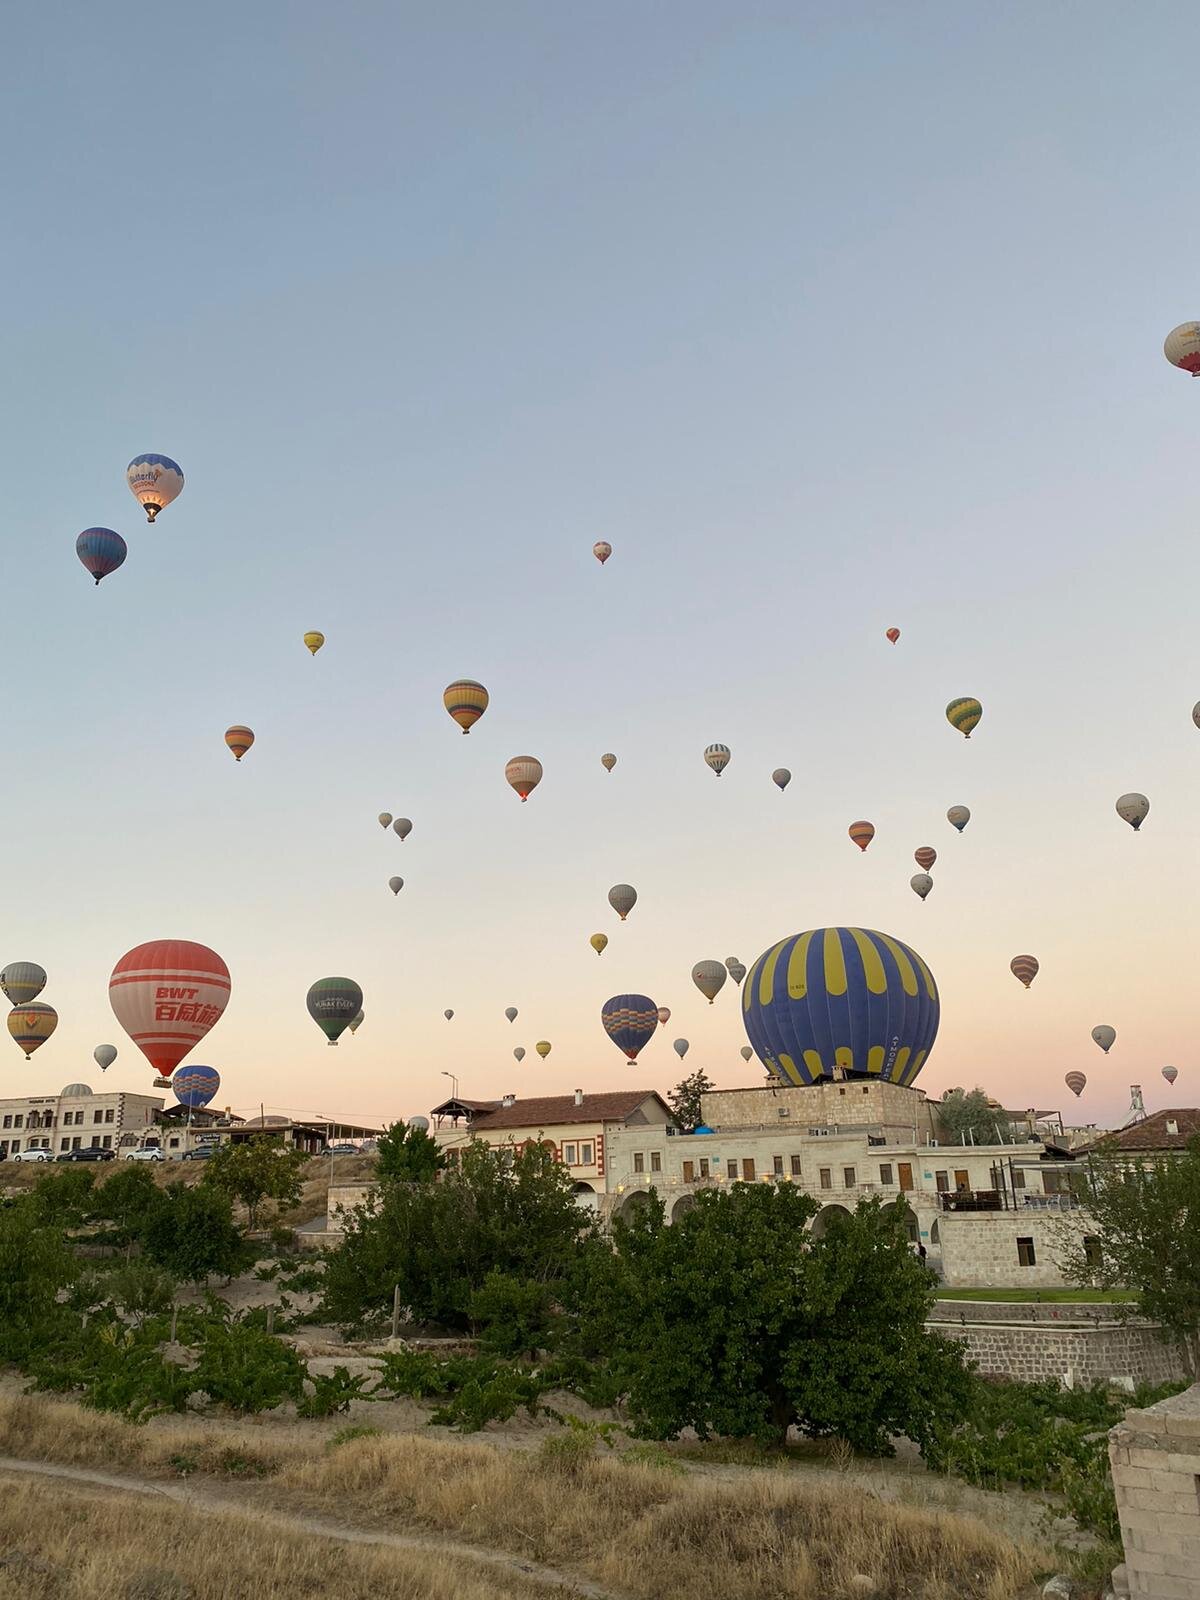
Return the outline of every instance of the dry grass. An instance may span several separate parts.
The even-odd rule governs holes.
[[[1037,1576],[1055,1567],[1052,1553],[1008,1538],[979,1520],[921,1507],[880,1503],[853,1484],[805,1485],[786,1472],[761,1470],[727,1481],[552,1446],[538,1454],[394,1435],[358,1437],[314,1455],[313,1441],[253,1428],[204,1430],[164,1420],[145,1429],[85,1415],[69,1404],[32,1398],[0,1399],[0,1452],[158,1475],[261,1476],[256,1494],[285,1509],[353,1520],[355,1526],[424,1531],[576,1571],[637,1600],[840,1600],[855,1573],[873,1578],[879,1600],[1021,1600]]]
[[[344,1545],[315,1535],[274,1529],[236,1511],[206,1507],[204,1516],[186,1507],[67,1482],[21,1480],[13,1476],[5,1482],[0,1511],[0,1596],[20,1600],[209,1600],[293,1600],[322,1594],[334,1600],[527,1600],[568,1593],[492,1568],[472,1569],[462,1555]]]
[[[280,1224],[294,1226],[305,1223],[326,1211],[330,1184],[330,1169],[333,1168],[333,1179],[338,1186],[345,1184],[362,1184],[370,1181],[377,1161],[373,1155],[364,1156],[327,1158],[314,1158],[303,1171],[303,1187],[301,1197],[297,1205],[284,1211],[279,1218]]]

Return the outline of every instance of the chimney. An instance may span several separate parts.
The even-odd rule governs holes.
[[[584,1096],[583,1091],[577,1088],[574,1092],[574,1103],[577,1107],[583,1105]]]
[[[510,1108],[515,1104],[516,1098],[514,1094],[504,1094],[501,1104],[504,1109]]]
[[[1175,1118],[1169,1118],[1166,1123],[1166,1131],[1168,1135],[1177,1135],[1179,1130],[1177,1122]]]

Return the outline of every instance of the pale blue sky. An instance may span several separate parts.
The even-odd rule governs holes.
[[[1091,1079],[1080,1112],[1101,1119],[1126,1106],[1128,1083],[1164,1104],[1163,1063],[1181,1070],[1174,1100],[1193,1104],[1198,735],[1195,497],[1189,491],[1200,387],[1165,365],[1161,339],[1175,323],[1200,315],[1196,227],[1189,201],[1199,129],[1193,80],[1200,21],[1187,4],[214,4],[203,10],[51,3],[8,18],[0,51],[8,311],[1,334],[9,768],[0,799],[8,846],[0,958],[41,960],[63,1021],[28,1068],[10,1046],[7,1083],[35,1089],[77,1078],[102,1040],[122,1057],[108,1076],[144,1088],[149,1072],[112,1019],[105,999],[115,958],[134,943],[173,935],[213,944],[233,973],[227,1016],[194,1056],[225,1074],[223,1098],[379,1116],[424,1109],[457,1070],[464,1093],[611,1087],[632,1076],[600,1031],[599,1002],[626,988],[674,1008],[632,1075],[666,1088],[678,1076],[671,1038],[723,1083],[755,1082],[730,986],[711,1011],[689,985],[695,961],[742,956],[809,925],[859,921],[909,939],[943,987],[943,1029],[922,1085],[981,1081],[1012,1105],[1067,1100],[1061,1075],[1080,1066]],[[365,989],[368,1024],[328,1050],[302,1007],[307,986],[347,971]],[[134,453],[174,456],[187,489],[153,529],[122,481]],[[131,557],[97,592],[74,560],[81,528],[120,529]],[[441,688],[457,675],[481,678],[494,703],[468,741],[441,710]],[[510,756],[537,755],[546,779],[523,808],[503,784]],[[945,703],[977,694],[986,718],[968,745],[943,719]],[[923,906],[909,891],[913,847],[939,850],[934,893]],[[221,743],[224,727],[247,721],[259,742],[239,769]],[[1137,838],[1112,801],[1142,789],[1153,813]],[[604,895],[613,881],[642,897],[623,929]],[[701,764],[704,746],[726,742],[734,760],[718,784]],[[1029,995],[1007,961],[1031,950],[1044,965]],[[864,859],[844,837],[858,816],[879,835]],[[378,829],[380,810],[410,815],[405,844]],[[1107,1059],[1089,1028],[1110,1021],[1120,1041]],[[960,839],[943,819],[965,802],[975,819]],[[329,643],[314,661],[299,642],[307,627]],[[781,763],[795,774],[782,797],[768,776]]]

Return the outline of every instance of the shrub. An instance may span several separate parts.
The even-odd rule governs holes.
[[[58,1293],[78,1275],[78,1265],[59,1227],[46,1222],[44,1207],[29,1197],[0,1210],[0,1359],[21,1363],[31,1352],[43,1347],[70,1318],[68,1309],[58,1304]]]
[[[301,1172],[309,1158],[305,1152],[282,1145],[279,1140],[264,1133],[245,1143],[223,1145],[208,1161],[200,1187],[218,1190],[246,1207],[249,1228],[253,1229],[258,1225],[265,1202],[273,1201],[278,1212],[298,1203],[302,1189]]]
[[[309,1381],[313,1386],[313,1393],[305,1395],[297,1404],[297,1414],[306,1418],[320,1418],[348,1410],[352,1400],[371,1400],[374,1396],[367,1392],[368,1374],[351,1375],[346,1367],[338,1365],[331,1374],[308,1373]]]
[[[192,1387],[202,1389],[215,1401],[245,1414],[276,1408],[286,1400],[302,1400],[305,1367],[292,1349],[281,1341],[241,1322],[209,1326],[201,1346],[199,1362],[191,1375]]]
[[[100,1282],[106,1299],[115,1306],[138,1328],[150,1317],[161,1315],[170,1310],[176,1290],[176,1283],[170,1273],[144,1259],[134,1259],[120,1264]]]
[[[109,1221],[115,1226],[109,1231],[113,1242],[123,1243],[140,1238],[149,1214],[162,1203],[163,1195],[148,1165],[136,1162],[119,1162],[117,1171],[94,1191],[91,1215],[99,1219]]]
[[[430,1423],[454,1427],[463,1432],[479,1431],[490,1421],[505,1421],[512,1417],[520,1406],[524,1406],[531,1417],[535,1415],[541,1388],[536,1376],[507,1367],[486,1378],[472,1378],[453,1394],[431,1416]]]
[[[233,1222],[229,1197],[201,1183],[193,1188],[176,1182],[162,1192],[162,1201],[149,1212],[144,1223],[142,1243],[147,1258],[185,1281],[203,1281],[213,1274],[232,1275],[244,1257],[241,1235]]]
[[[551,1285],[492,1270],[471,1298],[469,1314],[478,1327],[481,1348],[498,1355],[514,1357],[527,1354],[532,1358],[542,1348],[553,1342],[553,1330],[556,1319],[554,1293]]]

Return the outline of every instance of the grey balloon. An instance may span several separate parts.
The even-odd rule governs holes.
[[[681,1060],[686,1056],[689,1048],[689,1041],[681,1038],[674,1041],[673,1048]]]
[[[728,964],[728,970],[730,975],[739,986],[745,977],[747,969],[743,963],[735,960],[732,964]]]
[[[934,884],[932,877],[926,873],[917,873],[910,880],[910,888],[924,901],[933,888]]]
[[[1118,815],[1132,827],[1135,832],[1139,830],[1150,810],[1150,803],[1145,795],[1135,792],[1130,792],[1119,797],[1114,806]]]
[[[526,1052],[525,1047],[514,1047],[513,1054],[519,1064],[524,1059]]]
[[[400,877],[394,876],[388,879],[388,885],[394,894],[398,894],[404,885],[404,880]]]
[[[618,914],[623,922],[637,902],[638,897],[636,889],[627,884],[617,884],[612,887],[608,893],[608,900],[610,905]]]
[[[696,963],[692,970],[692,978],[695,985],[711,1004],[724,985],[728,975],[724,964],[714,960],[705,960]]]
[[[415,1130],[428,1133],[429,1128],[429,1119],[422,1115],[418,1115],[408,1118],[408,1127]]]
[[[785,790],[791,780],[791,772],[787,769],[782,767],[775,770],[772,774],[772,780],[781,791]]]
[[[746,1045],[741,1047],[740,1053],[742,1057],[746,1062],[750,1061],[753,1055],[752,1046]]]
[[[386,830],[392,823],[393,819],[391,814],[385,812],[378,815],[378,820],[382,828]]]
[[[510,1006],[505,1009],[504,1015],[511,1024],[518,1015],[518,1008]]]
[[[392,823],[392,828],[402,841],[411,833],[413,825],[410,819],[403,817],[398,817]]]
[[[118,1053],[117,1048],[111,1045],[106,1044],[96,1047],[93,1053],[94,1059],[103,1072],[117,1059]]]

